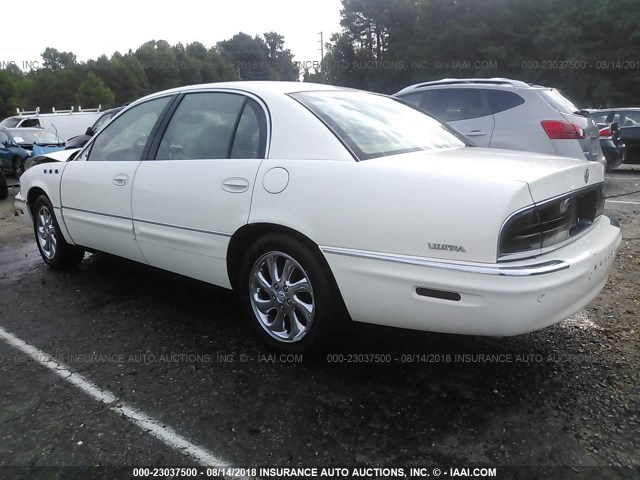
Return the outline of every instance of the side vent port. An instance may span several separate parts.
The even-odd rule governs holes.
[[[419,296],[428,297],[451,301],[456,301],[456,302],[461,300],[461,296],[459,293],[439,290],[426,288],[422,287],[417,287],[416,292]]]

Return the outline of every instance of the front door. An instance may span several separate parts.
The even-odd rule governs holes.
[[[130,109],[105,128],[85,150],[64,169],[61,186],[62,217],[74,242],[83,246],[138,261],[146,262],[135,240],[131,207],[131,197],[134,178],[141,163],[143,153],[153,130],[173,97],[161,97],[140,104]]]

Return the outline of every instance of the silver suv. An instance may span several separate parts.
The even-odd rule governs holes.
[[[469,79],[447,79],[417,84],[403,89],[394,96],[420,108],[459,131],[479,147],[521,150],[565,156],[584,160],[597,161],[606,167],[606,162],[600,146],[598,128],[587,112],[579,109],[557,89],[528,84],[520,81],[501,78],[473,78]]]

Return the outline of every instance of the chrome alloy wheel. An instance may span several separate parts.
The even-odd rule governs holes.
[[[251,271],[249,291],[252,309],[262,328],[271,336],[278,341],[286,343],[293,343],[302,340],[309,331],[313,323],[315,308],[313,289],[308,275],[300,264],[290,256],[282,252],[272,251],[261,256],[255,263]]]
[[[44,256],[50,260],[54,258],[57,248],[57,239],[53,216],[49,209],[46,205],[42,205],[37,212],[36,223],[39,245]]]

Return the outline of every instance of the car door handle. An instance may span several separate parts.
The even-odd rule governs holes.
[[[473,130],[467,134],[467,136],[472,137],[486,135],[486,132],[485,132],[481,130]]]
[[[114,185],[119,186],[126,186],[128,183],[129,178],[128,175],[124,174],[119,174],[115,176],[114,176],[112,181]]]
[[[233,193],[242,193],[248,190],[249,186],[249,181],[246,179],[238,177],[230,178],[225,179],[222,183],[222,189],[228,192]]]

